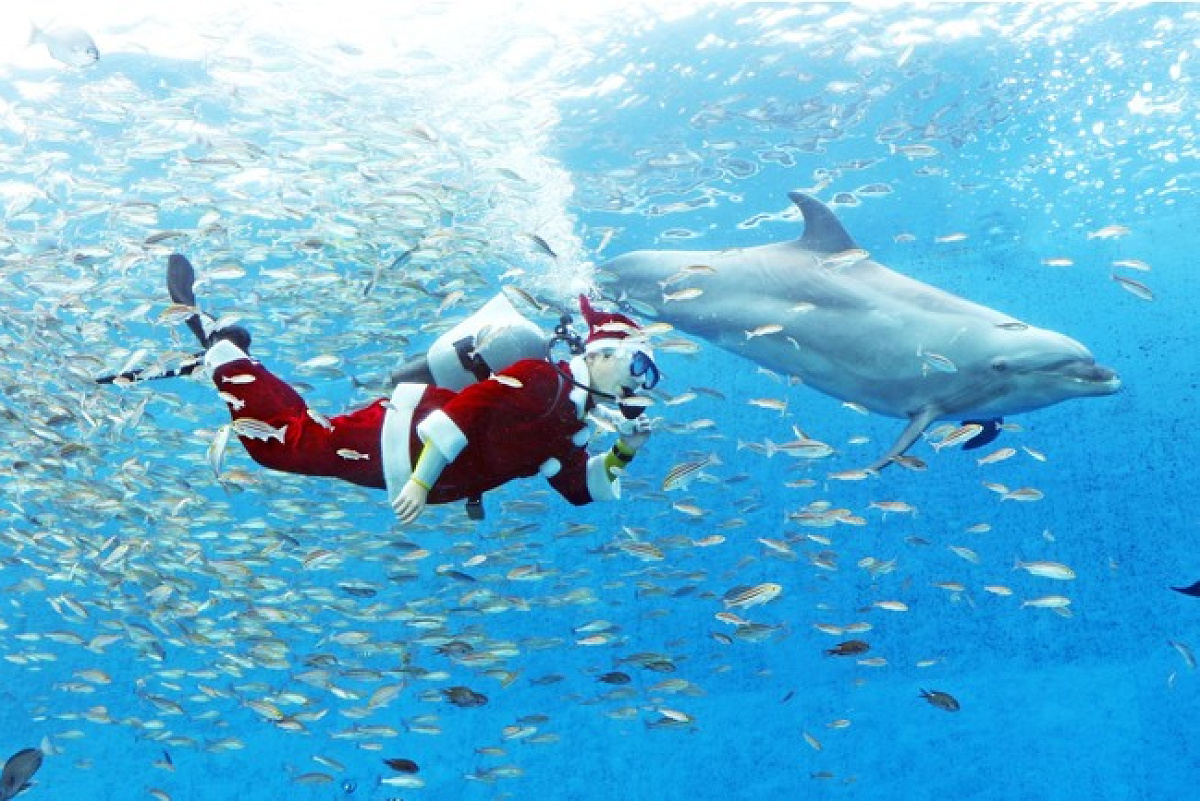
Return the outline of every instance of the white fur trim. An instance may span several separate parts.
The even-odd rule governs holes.
[[[435,447],[447,462],[453,462],[467,445],[467,439],[465,434],[454,421],[443,411],[439,409],[430,413],[417,425],[417,432],[422,441]]]
[[[568,364],[575,383],[569,394],[569,398],[576,408],[577,416],[582,420],[586,413],[586,406],[589,393],[586,387],[590,386],[590,373],[583,356],[574,356]]]
[[[395,500],[411,475],[412,467],[409,445],[412,414],[427,387],[423,384],[401,383],[395,389],[389,403],[381,433],[381,449],[384,474],[389,500]]]
[[[539,466],[539,471],[545,478],[551,478],[559,473],[562,467],[561,461],[556,458],[550,458]]]
[[[600,351],[617,351],[631,356],[638,351],[643,351],[652,356],[652,351],[647,336],[628,336],[623,338],[602,338],[594,340],[585,344],[585,353],[592,353]]]
[[[607,470],[605,466],[605,454],[601,453],[588,458],[586,474],[587,478],[587,488],[591,497],[595,501],[615,500],[620,498],[620,482],[619,477],[609,482]]]
[[[234,361],[248,359],[248,355],[236,345],[227,339],[221,339],[214,343],[206,352],[204,356],[205,367],[210,371]]]

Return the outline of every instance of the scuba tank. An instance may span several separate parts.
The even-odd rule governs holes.
[[[428,350],[425,359],[433,384],[458,391],[470,384],[486,379],[494,372],[500,371],[523,359],[545,359],[547,335],[540,327],[520,314],[502,292],[492,298],[474,313],[438,337]]]

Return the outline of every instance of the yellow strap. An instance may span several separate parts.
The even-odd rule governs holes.
[[[428,492],[438,479],[447,464],[446,460],[432,443],[427,442],[424,447],[412,471],[411,479]]]
[[[623,470],[627,463],[619,458],[615,452],[610,449],[604,456],[603,464],[606,476],[610,483],[616,480],[617,476],[616,470]]]

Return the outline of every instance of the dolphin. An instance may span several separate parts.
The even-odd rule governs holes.
[[[778,372],[795,376],[811,387],[833,397],[909,423],[892,446],[867,469],[878,471],[902,456],[935,420],[980,421],[972,446],[994,439],[1003,416],[1039,409],[1068,399],[1113,394],[1122,385],[1115,371],[1097,364],[1088,348],[1061,333],[1037,327],[896,272],[870,259],[824,203],[795,191],[788,196],[800,210],[806,228],[799,239],[751,247],[709,251],[640,250],[626,253],[599,265],[597,274],[605,295],[634,312],[650,316]]]

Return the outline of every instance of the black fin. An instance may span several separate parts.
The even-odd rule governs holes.
[[[996,440],[1000,433],[1000,426],[1003,421],[1001,417],[988,420],[965,420],[962,425],[975,424],[982,426],[982,431],[963,444],[962,450],[974,450],[989,444]]]
[[[1194,597],[1200,597],[1200,581],[1198,581],[1187,587],[1171,587],[1171,589],[1177,592]]]
[[[794,191],[787,195],[799,209],[805,222],[805,230],[798,242],[802,247],[813,252],[831,254],[860,248],[830,209],[818,200],[802,193]]]
[[[168,258],[167,285],[172,302],[193,307],[197,306],[193,288],[195,279],[195,274],[193,266],[187,258],[180,254],[171,254]],[[186,319],[185,323],[199,341],[201,346],[207,348],[209,344],[202,321],[199,314],[193,314]]]
[[[193,288],[195,279],[195,274],[193,266],[187,258],[180,254],[171,254],[168,258],[168,291],[173,302],[194,307],[196,302]]]

